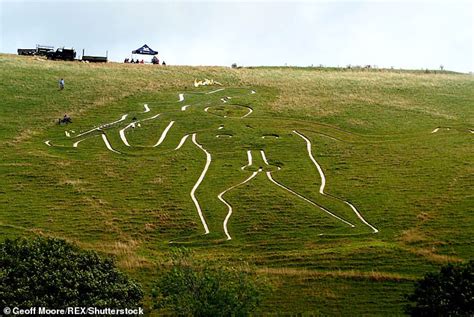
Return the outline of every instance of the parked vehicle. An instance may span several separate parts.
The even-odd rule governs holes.
[[[46,54],[47,58],[53,60],[65,60],[72,61],[76,58],[76,53],[74,49],[59,48],[55,51],[51,51]]]
[[[18,55],[26,55],[30,56],[35,55],[36,49],[18,49],[18,51],[17,49]]]
[[[95,63],[106,63],[108,60],[108,52],[106,52],[106,56],[101,56],[85,55],[85,49],[83,49],[82,54],[82,61],[86,62]]]
[[[53,46],[37,45],[36,46],[36,51],[35,55],[44,56],[46,56],[48,52],[50,52],[54,51],[54,47]]]
[[[106,63],[108,59],[107,58],[106,56],[82,56],[82,61],[85,61],[93,63]]]
[[[17,49],[18,55],[27,55],[31,56],[33,55],[46,56],[48,52],[54,51],[54,47],[50,46],[39,45],[37,44],[35,49]]]

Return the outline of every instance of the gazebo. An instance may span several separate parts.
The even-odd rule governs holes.
[[[159,52],[152,49],[146,44],[143,45],[143,46],[137,49],[132,51],[132,59],[134,59],[134,56],[135,54],[152,56],[156,57],[156,56],[158,53]]]

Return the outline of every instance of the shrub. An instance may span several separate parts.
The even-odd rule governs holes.
[[[468,263],[455,266],[451,264],[441,268],[440,272],[426,274],[424,278],[416,283],[415,290],[413,294],[406,297],[411,303],[406,306],[406,312],[412,316],[474,316],[474,260]]]
[[[204,263],[201,267],[193,260],[189,251],[185,249],[179,249],[172,257],[172,269],[161,277],[157,282],[152,295],[155,303],[155,308],[163,308],[176,314],[181,315],[204,316],[238,316],[247,315],[258,306],[265,288],[262,281],[258,280],[255,275],[246,267],[235,268],[227,267],[217,264]]]
[[[103,259],[95,252],[81,250],[77,247],[59,239],[43,238],[37,238],[32,240],[21,239],[13,240],[7,240],[0,244],[0,306],[35,307],[61,308],[78,306],[87,307],[105,307],[122,308],[139,306],[143,293],[140,286],[128,279],[125,275],[118,271],[111,259]]]

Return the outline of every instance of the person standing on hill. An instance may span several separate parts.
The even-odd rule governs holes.
[[[65,85],[64,79],[62,77],[59,81],[59,89],[62,90],[64,89]]]

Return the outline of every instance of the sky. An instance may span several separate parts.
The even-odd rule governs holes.
[[[33,48],[38,44],[60,47],[74,47],[80,56],[84,48],[87,55],[108,55],[110,60],[119,61],[131,56],[131,51],[145,44],[158,51],[160,60],[165,60],[167,64],[182,65],[216,65],[229,66],[233,63],[244,66],[277,65],[300,66],[320,65],[329,66],[365,65],[411,69],[439,69],[442,64],[445,69],[462,72],[474,72],[474,0],[451,0],[441,1],[413,0],[383,1],[379,0],[313,1],[207,1],[185,0],[171,1],[149,0],[145,1],[73,0],[52,1],[30,0],[0,0],[0,53],[16,53],[17,48]]]

